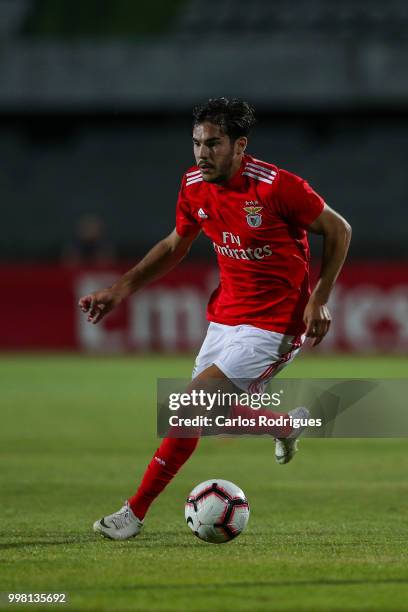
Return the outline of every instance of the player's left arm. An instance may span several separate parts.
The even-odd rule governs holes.
[[[306,336],[313,338],[312,346],[318,345],[327,333],[331,322],[331,317],[327,305],[328,299],[344,263],[348,250],[351,238],[351,227],[345,219],[326,204],[323,211],[307,228],[310,232],[322,235],[324,242],[321,269],[319,279],[312,293],[305,309],[303,318],[306,326]]]

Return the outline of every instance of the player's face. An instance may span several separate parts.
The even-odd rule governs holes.
[[[203,179],[208,182],[221,183],[229,179],[238,169],[241,163],[242,155],[245,149],[247,141],[245,137],[233,141],[222,131],[221,127],[208,122],[204,122],[195,126],[193,130],[193,143],[196,162],[200,169]]]

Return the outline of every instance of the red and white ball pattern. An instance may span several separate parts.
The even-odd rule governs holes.
[[[231,540],[238,536],[246,527],[249,517],[249,505],[244,493],[240,488],[231,482],[221,479],[212,479],[201,483],[192,490],[186,501],[185,508],[185,518],[188,525],[195,535],[206,542],[217,543],[223,543]]]

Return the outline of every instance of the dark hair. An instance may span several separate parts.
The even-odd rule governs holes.
[[[233,99],[221,98],[208,99],[207,104],[195,106],[193,110],[193,127],[206,121],[221,127],[224,133],[228,135],[232,141],[240,137],[248,135],[255,122],[254,108],[245,101],[234,98]]]

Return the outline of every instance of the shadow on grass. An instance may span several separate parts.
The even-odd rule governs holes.
[[[140,537],[122,541],[113,541],[98,534],[91,534],[84,536],[59,537],[57,536],[46,538],[0,543],[0,550],[25,549],[40,547],[75,546],[86,544],[98,547],[112,547],[112,551],[131,552],[152,549],[159,547],[163,549],[198,549],[210,551],[216,550],[219,546],[209,544],[183,534],[183,541],[176,541],[180,535],[169,534],[165,533],[144,534]],[[371,539],[358,538],[354,540],[342,541],[314,542],[302,541],[302,546],[312,548],[317,547],[327,547],[346,548],[357,545],[373,543]],[[253,548],[255,538],[247,534],[238,544],[234,541],[224,543],[223,550],[230,546],[238,546],[240,550]],[[404,542],[399,537],[397,543]],[[321,536],[321,533],[316,532],[315,536]]]
[[[303,580],[267,581],[259,581],[225,582],[218,584],[169,584],[157,583],[146,585],[121,585],[119,590],[128,591],[157,591],[157,589],[170,591],[179,590],[187,591],[190,590],[203,590],[207,591],[216,590],[224,590],[227,588],[273,588],[303,586],[314,586],[318,587],[335,586],[389,585],[400,585],[404,584],[408,585],[408,579],[402,578],[388,579],[353,579],[345,580],[341,579],[337,580],[333,579]],[[117,587],[104,587],[98,586],[97,590],[92,587],[79,588],[77,592],[84,591],[115,591]]]
[[[46,537],[40,537],[17,541],[6,541],[0,542],[0,551],[11,549],[20,549],[34,547],[41,547],[56,546],[89,544],[104,545],[123,550],[127,549],[132,550],[136,548],[141,549],[147,549],[159,546],[163,548],[193,548],[197,546],[197,542],[187,534],[186,539],[189,542],[177,542],[177,535],[165,532],[159,533],[149,534],[136,539],[131,539],[124,541],[113,541],[98,534],[91,533],[88,535],[74,536],[49,535]],[[17,536],[12,539],[17,540]]]
[[[94,536],[90,535],[92,536],[77,538],[79,537],[65,538],[61,538],[45,540],[45,539],[38,540],[34,540],[15,542],[5,542],[0,544],[0,551],[3,550],[24,548],[35,547],[43,547],[54,546],[69,545],[88,544],[95,541]]]

